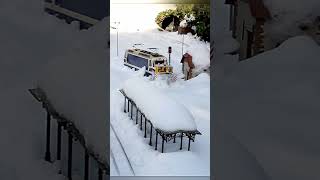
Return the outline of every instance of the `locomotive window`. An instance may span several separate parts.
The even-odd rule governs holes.
[[[141,68],[144,66],[147,68],[148,66],[148,60],[134,55],[129,54],[127,58],[127,62],[130,64],[134,65]]]

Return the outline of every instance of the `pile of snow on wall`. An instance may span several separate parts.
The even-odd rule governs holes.
[[[102,22],[97,25],[90,30],[81,32],[83,37],[81,43],[71,52],[56,58],[48,63],[43,73],[43,77],[38,81],[38,86],[44,90],[50,101],[54,106],[58,112],[62,114],[75,123],[75,125],[85,137],[87,144],[95,153],[100,155],[103,161],[107,161],[109,152],[109,147],[107,147],[107,137],[109,127],[107,125],[108,118],[107,109],[108,105],[107,82],[107,60],[110,52],[107,50],[108,38],[107,29],[109,26],[109,19],[105,18]]]

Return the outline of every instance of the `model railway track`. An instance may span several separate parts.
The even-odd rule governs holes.
[[[114,155],[112,150],[110,148],[110,152],[113,163],[117,172],[117,175],[120,175],[120,171],[115,159]]]
[[[127,162],[130,168],[131,173],[134,175],[135,175],[135,173],[132,166],[127,154],[120,140],[120,139],[117,134],[111,122],[110,125],[110,126],[114,135],[115,135],[116,139],[120,146],[122,151],[125,156]],[[116,161],[113,153],[111,149],[111,155],[114,161],[118,174],[121,175],[121,171],[120,173],[119,168]]]

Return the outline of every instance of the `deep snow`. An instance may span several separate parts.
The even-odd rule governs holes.
[[[317,120],[319,115],[318,104],[320,96],[318,82],[320,63],[319,65],[320,47],[313,40],[305,36],[300,36],[288,40],[279,47],[275,49],[259,55],[240,63],[234,68],[232,73],[227,76],[222,80],[215,82],[215,110],[214,117],[216,122],[224,129],[228,129],[229,133],[234,136],[242,145],[246,149],[254,156],[259,165],[264,169],[265,173],[275,179],[317,179],[319,176],[317,167],[320,155],[318,150],[320,147],[316,140],[320,137],[318,129],[319,124]]]
[[[53,57],[66,52],[67,48],[60,45],[63,44],[68,45],[70,40],[68,34],[75,30],[71,27],[66,25],[53,17],[46,16],[42,8],[42,1],[24,1],[17,0],[13,1],[0,1],[0,21],[1,25],[0,38],[2,42],[0,46],[0,89],[1,93],[0,110],[1,117],[0,136],[1,149],[0,150],[0,177],[4,180],[29,179],[50,179],[54,180],[59,179],[64,179],[60,174],[59,176],[54,168],[43,160],[44,153],[45,131],[45,114],[40,106],[28,92],[28,88],[32,88],[35,81],[40,75],[39,70],[48,60]]]
[[[291,37],[303,34],[302,30],[298,27],[301,25],[309,25],[313,24],[316,18],[320,16],[320,1],[316,0],[307,0],[303,1],[299,0],[263,0],[264,4],[269,10],[272,17],[271,21],[267,22],[265,26],[267,35],[272,37],[274,41],[279,42],[283,41]]]
[[[110,19],[106,18],[95,26],[84,32],[80,32],[82,40],[76,48],[71,52],[53,59],[44,67],[42,75],[37,85],[45,91],[50,101],[58,112],[62,114],[75,123],[75,125],[84,136],[87,144],[94,152],[100,156],[101,160],[108,162],[109,155],[109,148],[107,145],[107,119],[108,117],[106,107],[107,107],[108,95],[106,91],[107,87],[107,61],[109,54],[107,50],[108,35],[106,30]]]
[[[57,61],[66,54],[73,51],[81,46],[81,41],[96,41],[92,34],[82,38],[83,34],[74,26],[66,24],[65,22],[47,14],[43,10],[43,0],[28,1],[18,0],[4,0],[0,2],[0,21],[1,25],[0,34],[0,38],[2,42],[0,46],[0,89],[1,93],[0,110],[1,117],[0,136],[0,175],[1,179],[6,180],[26,179],[41,180],[45,179],[50,180],[64,179],[64,176],[58,174],[54,166],[44,161],[45,123],[45,119],[46,115],[38,102],[29,94],[28,89],[33,88],[37,85],[37,80],[43,76],[43,70],[49,62]]]
[[[192,115],[183,105],[176,101],[168,97],[167,95],[151,85],[150,86],[150,82],[147,78],[139,77],[135,77],[125,81],[123,89],[127,96],[132,99],[140,110],[144,113],[146,118],[151,121],[154,127],[158,129],[162,130],[166,132],[173,132],[182,130],[185,131],[195,131],[197,128]]]
[[[182,55],[182,36],[176,33],[159,32],[154,25],[152,29],[148,29],[136,31],[135,29],[123,30],[119,29],[119,56],[117,56],[116,44],[117,40],[117,30],[111,30],[110,40],[112,45],[110,49],[110,74],[111,78],[110,83],[110,113],[110,122],[113,126],[121,141],[137,176],[150,176],[154,175],[165,176],[189,176],[210,176],[210,77],[206,74],[202,74],[188,81],[179,80],[169,85],[165,81],[160,80],[150,81],[148,86],[155,88],[162,93],[186,107],[191,113],[194,118],[197,128],[203,135],[197,136],[195,142],[191,142],[191,151],[187,151],[185,147],[180,152],[178,144],[168,143],[165,147],[165,154],[154,150],[154,146],[149,146],[147,140],[143,136],[139,128],[133,121],[129,119],[128,115],[123,113],[124,99],[119,89],[123,88],[125,81],[134,77],[139,73],[127,67],[123,66],[123,58],[125,50],[138,43],[145,44],[136,48],[146,48],[153,47],[158,48],[157,52],[168,57],[167,48],[172,46],[171,63],[174,72],[178,74],[178,78],[182,75],[180,62]],[[189,35],[185,35],[185,40],[184,51],[189,50],[193,57],[196,65],[206,66],[210,63],[209,58],[209,43],[202,42]],[[113,150],[112,145],[117,141],[111,137],[110,144],[115,157],[122,157],[121,152]],[[124,166],[125,161],[117,161],[118,166]],[[111,11],[111,26],[112,24],[113,15]],[[114,176],[119,174],[110,174]],[[111,169],[114,165],[113,166],[111,161]],[[123,174],[130,175],[125,172]],[[153,17],[148,17],[153,20]]]

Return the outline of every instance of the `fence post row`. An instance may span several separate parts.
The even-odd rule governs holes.
[[[142,131],[143,122],[143,118],[145,119],[144,130],[144,138],[148,137],[147,136],[147,122],[151,123],[150,124],[150,136],[149,145],[152,146],[152,140],[153,126],[151,122],[145,116],[145,115],[129,97],[127,97],[123,90],[119,90],[124,96],[125,97],[124,108],[126,107],[126,101],[128,98],[128,106],[127,104],[128,111],[124,110],[124,112],[129,112],[128,117],[129,115],[130,119],[135,120],[132,118],[133,114],[133,107],[137,108],[136,109],[136,124],[138,124],[139,114],[140,112],[140,130]],[[194,143],[194,136],[197,134],[202,134],[198,131],[190,132],[186,132],[180,131],[182,132],[165,133],[160,130],[155,128],[156,133],[155,150],[157,150],[158,139],[158,135],[159,133],[162,138],[162,144],[161,151],[163,154],[164,150],[164,141],[169,141],[173,139],[173,143],[176,143],[176,137],[178,133],[181,133],[180,140],[180,150],[182,150],[183,146],[183,139],[184,133],[188,138],[188,151],[190,151],[191,141],[191,139]],[[131,102],[131,113],[129,107],[129,105]],[[169,136],[169,140],[168,139]]]
[[[98,174],[99,180],[103,180],[103,174],[109,175],[108,166],[101,162],[96,158],[94,154],[90,154],[90,153],[85,145],[84,139],[78,130],[74,126],[70,120],[70,122],[59,115],[55,111],[49,102],[47,101],[45,96],[41,89],[29,89],[29,91],[38,101],[42,103],[43,108],[45,109],[47,114],[46,117],[46,139],[45,160],[51,163],[51,154],[50,150],[51,150],[50,144],[51,134],[51,117],[57,119],[57,149],[56,156],[57,154],[56,160],[61,160],[62,130],[62,126],[68,133],[68,145],[67,176],[68,180],[72,180],[72,150],[73,140],[79,139],[81,144],[85,151],[84,166],[84,180],[89,180],[89,160],[91,155],[95,161],[100,164]],[[125,101],[127,99],[125,96]]]

